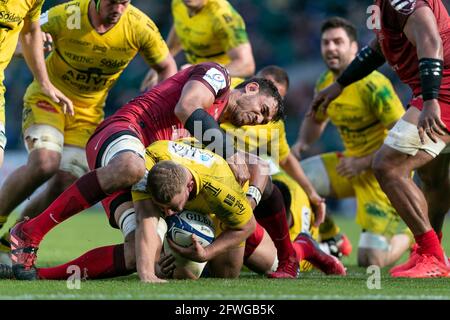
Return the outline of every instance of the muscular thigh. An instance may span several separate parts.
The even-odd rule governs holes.
[[[213,277],[224,278],[237,278],[239,275],[243,264],[244,250],[243,245],[238,247],[232,248],[223,253],[219,255],[208,263],[208,267]]]
[[[444,181],[449,181],[449,171],[450,157],[450,153],[442,153],[431,161],[417,170],[420,178],[423,183],[428,186],[435,186],[442,185]]]

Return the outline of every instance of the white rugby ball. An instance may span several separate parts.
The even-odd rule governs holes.
[[[166,218],[167,225],[168,227],[167,236],[177,244],[184,247],[188,247],[192,245],[192,233],[196,236],[201,245],[204,247],[208,245],[214,241],[215,232],[213,223],[209,216],[192,211],[185,210],[180,213]]]

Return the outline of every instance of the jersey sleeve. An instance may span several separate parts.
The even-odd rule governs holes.
[[[137,29],[138,39],[139,52],[147,63],[151,65],[157,64],[164,60],[169,54],[169,50],[166,43],[160,34],[159,30],[153,21],[145,16],[145,19],[139,20]]]
[[[203,190],[208,196],[208,203],[211,210],[225,226],[232,229],[239,228],[243,226],[252,218],[253,212],[244,192],[237,182],[224,184],[211,179],[212,180],[204,181]]]
[[[409,17],[419,8],[427,6],[430,7],[429,3],[425,0],[387,0],[386,10],[387,9],[384,13],[383,21],[388,25],[393,28],[397,30],[402,30],[406,23]]]
[[[196,80],[201,82],[212,92],[215,97],[218,97],[230,90],[230,86],[231,80],[228,71],[222,66],[219,64],[206,62],[208,63],[202,63],[195,66],[193,68],[190,75],[189,80]]]
[[[383,124],[386,127],[393,123],[397,122],[404,114],[404,108],[390,81],[384,76],[380,74],[374,73],[370,75],[365,83],[363,90],[364,94],[363,96],[367,99],[367,103],[374,114]]]
[[[28,13],[26,17],[32,22],[38,21],[40,18],[42,8],[44,1],[45,0],[37,0],[31,8]]]
[[[214,34],[215,34],[221,43],[225,51],[226,52],[241,45],[241,44],[248,43],[248,36],[245,28],[245,24],[241,16],[231,7],[227,6],[220,9],[216,11],[213,27]]]
[[[65,13],[62,7],[63,6],[56,6],[51,8],[45,12],[41,14],[40,18],[40,22],[41,30],[44,32],[50,33],[54,37],[56,37],[57,33],[60,32],[62,27],[60,22],[64,20],[64,13]]]

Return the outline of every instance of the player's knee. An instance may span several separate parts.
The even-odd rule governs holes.
[[[64,141],[64,136],[62,132],[52,126],[48,125],[34,125],[24,130],[24,138],[25,146],[29,154],[35,150],[43,149],[56,152],[57,153],[62,153]]]
[[[379,250],[365,249],[359,249],[358,258],[358,266],[367,268],[367,267],[375,265],[375,266],[384,267],[386,259],[385,258],[386,253],[384,252],[380,252]]]
[[[120,155],[120,160],[111,162],[111,165],[108,165],[110,173],[114,178],[114,180],[122,185],[130,186],[138,182],[145,174],[145,164],[143,159],[132,153],[128,153],[126,154]]]
[[[377,152],[372,163],[372,168],[376,177],[380,182],[386,179],[390,179],[393,176],[395,176],[395,170],[392,170],[392,167],[386,159],[383,153],[384,152]]]
[[[85,174],[89,171],[89,167],[87,162],[86,153],[84,149],[79,147],[68,146],[64,146],[61,159],[60,170],[69,174],[68,176],[72,176],[75,178],[79,178]]]
[[[390,244],[388,240],[385,236],[370,232],[366,231],[361,233],[359,242],[358,247],[358,265],[362,267],[367,267],[372,265],[376,265],[381,267],[385,266],[386,258],[389,253],[391,249]]]
[[[35,177],[47,179],[53,175],[58,171],[60,163],[60,154],[56,152],[43,149],[37,149],[32,152],[29,157],[28,165],[32,172]]]

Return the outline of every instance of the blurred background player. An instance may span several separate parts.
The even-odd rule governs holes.
[[[313,104],[317,105],[323,103],[325,107],[331,101],[340,95],[345,88],[388,61],[403,82],[409,85],[414,95],[405,114],[390,131],[383,145],[376,155],[373,164],[374,171],[380,184],[399,213],[414,235],[417,244],[407,262],[390,270],[392,277],[424,278],[435,277],[450,277],[450,271],[447,259],[440,243],[442,239],[442,225],[450,204],[448,197],[449,185],[448,169],[450,157],[445,149],[450,140],[449,88],[450,84],[450,44],[448,37],[450,18],[444,4],[438,0],[425,1],[421,0],[397,1],[378,0],[374,3],[380,8],[380,28],[375,29],[377,36],[358,56],[332,85],[318,94]],[[411,178],[411,172],[417,168],[423,184],[424,194]]]
[[[23,51],[25,59],[35,79],[37,85],[40,89],[51,101],[60,105],[63,111],[73,115],[73,109],[71,101],[52,85],[49,79],[45,65],[42,43],[42,38],[39,21],[42,6],[45,0],[27,0],[23,1],[1,1],[0,6],[0,23],[1,27],[0,32],[0,106],[0,167],[2,166],[4,157],[4,150],[6,145],[5,124],[5,93],[6,89],[3,82],[5,77],[4,72],[13,56],[19,37],[23,44]],[[4,224],[6,218],[0,217],[0,225]]]
[[[167,42],[171,54],[175,57],[180,51],[184,51],[186,59],[189,64],[195,64],[208,61],[214,61],[226,67],[232,78],[232,87],[234,87],[244,79],[253,75],[255,71],[255,65],[252,50],[245,27],[245,23],[237,11],[225,0],[173,0],[171,5],[174,22],[170,31]],[[151,78],[151,71],[147,78]]]
[[[388,131],[405,113],[401,103],[388,79],[375,70],[358,82],[346,88],[342,95],[325,110],[313,108],[302,124],[296,144],[292,148],[298,154],[311,146],[320,136],[330,120],[338,129],[346,151],[323,154],[301,161],[306,174],[321,196],[339,198],[356,197],[357,205],[356,221],[362,230],[358,246],[358,266],[376,265],[385,266],[395,263],[410,246],[410,237],[404,233],[397,234],[400,218],[379,185],[371,168],[373,156],[383,143]],[[328,68],[317,81],[316,93],[331,84],[354,59],[358,50],[356,29],[349,21],[336,17],[324,22],[321,29],[321,41],[322,57]]]
[[[61,107],[45,95],[36,80],[29,86],[24,96],[23,127],[24,142],[29,153],[27,164],[20,167],[10,174],[0,189],[0,219],[4,222],[9,214],[47,180],[52,178],[44,191],[31,201],[23,211],[22,216],[34,217],[45,209],[69,185],[88,171],[88,166],[84,149],[87,141],[104,117],[104,107],[108,92],[123,71],[136,54],[140,53],[149,66],[156,70],[159,82],[176,73],[176,64],[153,21],[131,4],[129,0],[77,0],[53,7],[41,17],[41,28],[54,39],[53,51],[46,60],[50,80],[66,95],[72,99],[75,111],[75,117],[65,116]],[[7,232],[2,238],[0,247],[1,251],[7,251],[9,235]]]

